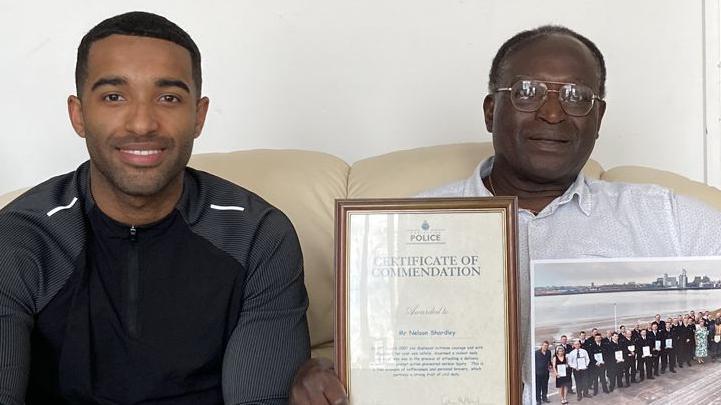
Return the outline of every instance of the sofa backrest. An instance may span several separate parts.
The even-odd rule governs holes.
[[[479,163],[493,154],[493,148],[490,142],[483,143],[468,143],[433,146],[393,152],[359,161],[352,165],[348,182],[348,198],[407,197],[415,195],[422,191],[455,181],[468,178]],[[589,160],[583,170],[584,175],[594,178],[600,178],[603,168],[593,160]]]
[[[308,315],[314,355],[332,356],[334,313],[334,269],[333,264],[334,200],[342,198],[408,197],[430,188],[468,177],[479,162],[493,153],[492,144],[487,142],[435,146],[394,152],[358,161],[351,166],[334,156],[319,152],[290,150],[256,150],[225,153],[197,154],[192,157],[190,166],[207,171],[232,181],[256,193],[286,213],[296,228],[303,251],[305,267],[305,280],[310,300]],[[721,191],[668,172],[638,167],[619,167],[605,172],[597,162],[590,160],[584,169],[586,176],[614,181],[654,183],[669,187],[679,193],[695,197],[721,210]],[[19,195],[21,190],[0,196],[0,207]]]
[[[207,171],[231,181],[259,195],[267,201],[282,210],[291,220],[299,236],[304,259],[305,279],[310,301],[308,313],[312,346],[317,347],[333,340],[334,305],[333,239],[334,225],[334,200],[345,198],[349,166],[342,160],[324,153],[308,151],[286,150],[254,150],[228,153],[197,154],[191,158],[190,166]]]

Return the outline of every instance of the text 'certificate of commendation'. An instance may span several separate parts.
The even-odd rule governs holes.
[[[476,199],[380,200],[353,200],[339,201],[338,217],[342,222],[339,227],[339,300],[337,338],[337,364],[353,405],[440,404],[515,404],[519,392],[515,289],[515,199]]]

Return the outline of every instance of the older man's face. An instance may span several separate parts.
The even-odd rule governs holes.
[[[511,103],[509,92],[497,92],[488,96],[483,104],[487,129],[492,132],[496,158],[514,171],[515,175],[539,183],[573,181],[588,159],[593,149],[605,109],[605,103],[596,101],[588,115],[581,117],[568,115],[561,107],[557,93],[549,92],[545,102],[536,112],[520,112]],[[576,39],[562,35],[551,35],[523,45],[508,56],[499,87],[509,87],[521,79],[531,79],[540,81],[581,84],[590,87],[597,95],[599,91],[598,63],[589,49]],[[556,84],[548,84],[548,89],[557,90],[560,86]]]

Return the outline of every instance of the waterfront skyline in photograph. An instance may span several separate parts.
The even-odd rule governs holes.
[[[677,280],[685,269],[689,284],[697,276],[702,278],[706,275],[711,281],[716,282],[721,280],[721,257],[687,258],[637,259],[615,259],[611,260],[597,259],[593,261],[548,261],[533,262],[534,287],[539,288],[547,287],[574,286],[604,285],[633,283],[640,284],[650,284],[665,276]]]

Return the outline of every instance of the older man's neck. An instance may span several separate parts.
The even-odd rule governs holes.
[[[494,166],[491,174],[483,179],[485,185],[495,196],[517,196],[520,208],[536,213],[541,211],[556,198],[564,194],[569,187],[573,184],[576,178],[571,178],[561,181],[542,183],[535,182],[532,180],[520,177],[510,170],[504,170],[500,167]]]

